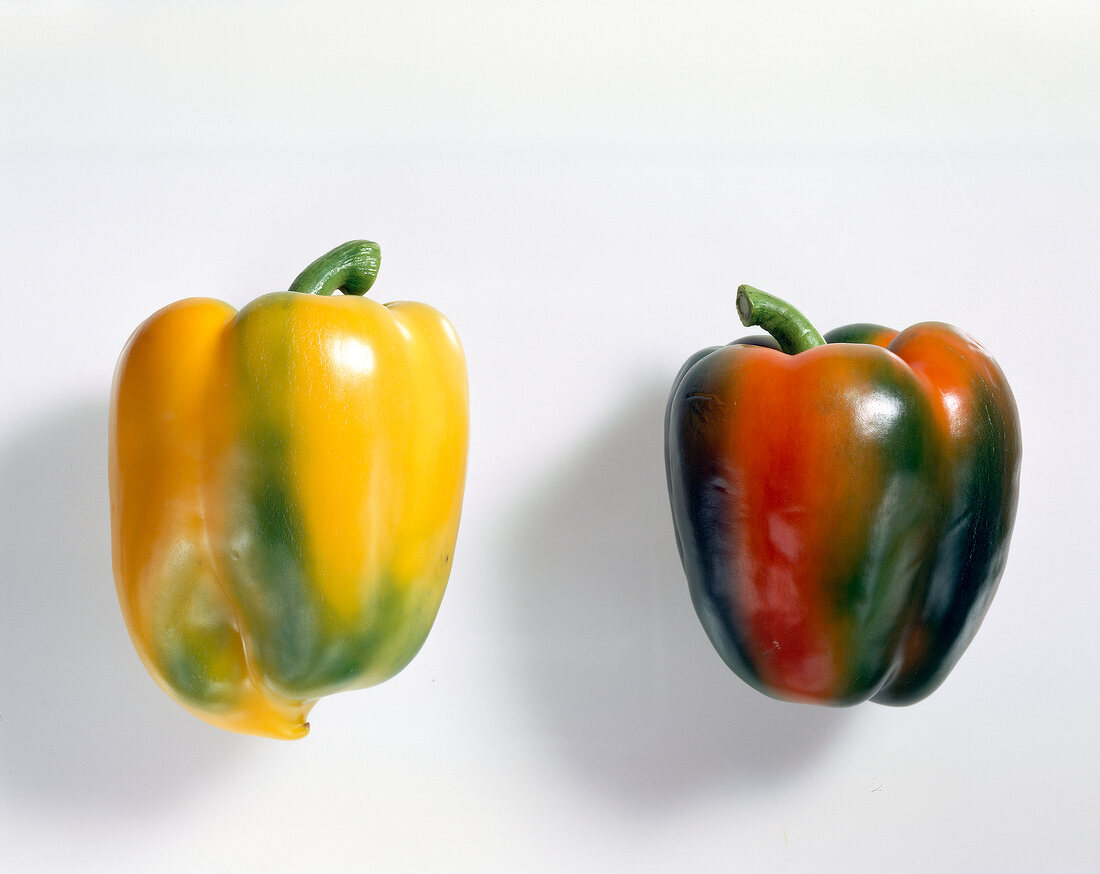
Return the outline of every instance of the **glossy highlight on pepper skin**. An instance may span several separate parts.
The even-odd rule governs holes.
[[[947,324],[924,323],[900,333],[870,324],[836,329],[794,352],[767,337],[704,350],[688,360],[674,384],[666,415],[666,459],[675,530],[694,605],[706,631],[721,656],[737,674],[764,693],[786,700],[843,705],[868,700],[905,705],[927,696],[943,681],[977,631],[1004,569],[1018,492],[1020,437],[1015,403],[1001,370],[979,344]]]
[[[459,340],[445,317],[424,303],[381,304],[360,296],[374,279],[355,274],[349,294],[281,292],[261,296],[238,312],[218,300],[195,298],[173,303],[150,318],[133,334],[119,361],[112,397],[109,464],[115,572],[120,604],[135,646],[156,681],[191,712],[221,728],[287,739],[305,735],[309,710],[321,696],[378,683],[399,672],[420,649],[433,623],[447,583],[456,541],[465,475],[468,426],[466,369]],[[328,277],[338,288],[348,277]]]

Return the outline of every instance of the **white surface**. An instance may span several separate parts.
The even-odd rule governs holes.
[[[1097,562],[1097,241],[1100,237],[1100,18],[1095,4],[838,4],[659,4],[655,3],[267,4],[262,13],[221,4],[73,3],[0,2],[0,374],[0,541],[0,869],[15,871],[673,871],[1095,871],[1100,865],[1100,711],[1096,679]],[[123,630],[111,581],[105,473],[106,398],[115,359],[132,327],[164,303],[193,294],[219,296],[236,305],[282,286],[327,247],[363,235],[383,244],[377,298],[423,298],[450,315],[468,350],[473,422],[467,498],[452,580],[434,631],[413,665],[386,685],[321,701],[306,740],[287,744],[225,734],[186,715],[145,676]],[[1007,573],[982,631],[946,684],[927,701],[900,711],[871,705],[841,711],[780,704],[751,692],[720,663],[694,617],[676,554],[663,479],[661,416],[670,379],[693,350],[739,337],[732,290],[744,280],[794,300],[823,329],[858,320],[902,326],[932,317],[964,326],[997,355],[1017,394],[1026,442],[1020,510]]]

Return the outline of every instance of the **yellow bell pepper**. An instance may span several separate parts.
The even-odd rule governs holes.
[[[450,571],[461,510],[468,442],[468,389],[464,358],[457,335],[443,314],[420,302],[380,304],[363,296],[376,277],[380,252],[374,243],[356,241],[337,248],[306,269],[288,291],[263,295],[239,311],[216,299],[192,298],[169,305],[144,322],[129,339],[117,366],[110,403],[109,470],[114,573],[122,612],[137,652],[156,681],[193,714],[223,729],[272,737],[299,738],[308,732],[307,714],[320,696],[379,683],[399,672],[421,648],[437,614]]]

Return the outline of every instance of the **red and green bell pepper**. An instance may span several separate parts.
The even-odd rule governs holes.
[[[666,464],[677,541],[695,608],[718,653],[739,676],[764,693],[781,699],[827,704],[852,704],[868,699],[887,704],[907,704],[925,697],[941,684],[977,632],[1004,570],[1017,502],[1021,447],[1017,408],[1003,372],[982,346],[961,331],[942,323],[920,323],[899,333],[876,325],[852,325],[822,335],[788,303],[744,285],[738,290],[737,308],[743,324],[761,326],[771,335],[704,350],[689,359],[674,382],[666,414]]]

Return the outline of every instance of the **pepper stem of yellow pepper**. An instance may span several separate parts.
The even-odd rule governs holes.
[[[370,290],[376,279],[380,264],[380,247],[374,242],[363,240],[354,240],[340,245],[311,263],[290,285],[289,291],[311,294],[329,295],[338,290],[346,294],[361,296]]]
[[[739,317],[746,327],[759,326],[769,333],[778,343],[782,351],[792,355],[827,343],[824,338],[804,315],[789,303],[749,285],[740,285],[737,291],[736,304]]]

